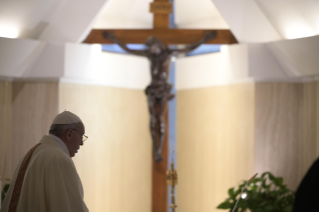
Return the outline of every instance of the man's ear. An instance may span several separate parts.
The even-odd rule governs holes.
[[[72,129],[68,129],[66,133],[66,139],[69,140],[70,139],[72,135],[72,131],[74,131]]]

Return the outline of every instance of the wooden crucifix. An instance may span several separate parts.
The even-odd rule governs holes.
[[[181,49],[171,49],[162,43],[160,40],[155,37],[149,37],[145,43],[147,48],[143,50],[134,50],[129,48],[124,43],[114,36],[114,34],[109,32],[103,32],[103,36],[107,39],[119,45],[124,50],[132,54],[148,58],[150,65],[151,82],[145,90],[147,97],[148,105],[150,116],[150,126],[153,148],[153,155],[157,163],[163,161],[162,152],[166,131],[166,124],[164,118],[164,114],[166,110],[168,101],[175,97],[171,93],[172,85],[168,82],[171,58],[181,53],[186,53],[195,49],[204,43],[216,37],[216,31],[214,30],[205,35],[202,39]]]
[[[145,51],[137,51],[128,49],[126,44],[131,43],[140,44],[144,44],[149,37],[154,37],[148,40],[149,44],[158,43],[159,49],[155,47],[152,51],[163,51],[163,49],[170,50],[166,47],[169,45],[176,45],[181,44],[188,45],[189,48],[183,50],[188,51],[202,43],[215,44],[233,44],[238,42],[229,30],[196,30],[174,29],[169,29],[169,15],[172,11],[172,6],[169,0],[154,0],[150,6],[150,12],[154,13],[153,24],[153,29],[148,30],[144,30],[119,29],[115,30],[109,29],[93,29],[83,43],[98,43],[102,44],[115,43],[119,44],[123,49],[129,52],[147,57],[152,62],[151,54],[149,54]],[[167,212],[167,188],[165,180],[168,160],[167,133],[162,138],[163,142],[160,148],[163,152],[161,157],[155,153],[154,155],[158,160],[162,160],[161,164],[153,161],[152,186],[152,212]],[[165,94],[166,101],[174,97],[170,93],[170,86],[167,82],[167,74],[165,77],[165,86],[159,86],[167,92],[159,92],[159,94]],[[167,132],[167,113],[165,111],[162,129]],[[156,93],[157,89],[150,85],[146,90],[146,94],[154,92]],[[148,95],[149,106],[153,103],[149,101],[152,95]],[[148,50],[151,51],[150,46],[148,46]],[[153,67],[151,63],[151,72]],[[159,102],[159,108],[162,102]],[[169,74],[164,71],[163,73]]]

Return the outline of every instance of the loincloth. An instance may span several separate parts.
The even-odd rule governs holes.
[[[172,99],[174,96],[175,95],[171,93],[172,85],[173,84],[166,83],[164,84],[158,84],[160,85],[153,84],[149,85],[145,90],[146,95],[151,98],[161,99],[164,98]]]

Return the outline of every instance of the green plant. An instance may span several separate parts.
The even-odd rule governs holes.
[[[10,179],[6,179],[5,182],[6,182],[3,187],[2,192],[1,198],[2,196],[1,201],[2,204],[4,200],[10,186]]]
[[[287,186],[283,184],[283,178],[279,177],[275,177],[269,172],[265,172],[259,178],[255,178],[246,188],[244,192],[245,196],[239,197],[240,193],[246,182],[245,180],[241,185],[240,184],[237,190],[234,188],[230,188],[228,191],[229,197],[216,208],[223,209],[227,209],[231,212],[236,203],[238,198],[242,198],[239,202],[235,211],[237,212],[241,211],[242,212],[246,211],[257,212],[291,212],[293,208],[295,193],[287,188]]]

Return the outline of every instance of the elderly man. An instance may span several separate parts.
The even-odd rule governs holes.
[[[32,148],[20,162],[13,176],[13,180],[1,210],[1,212],[70,212],[87,212],[88,210],[83,199],[83,187],[71,157],[74,157],[87,138],[84,134],[86,129],[80,118],[76,115],[68,111],[64,111],[56,116],[52,124],[49,132],[49,136],[43,136],[40,142]]]

